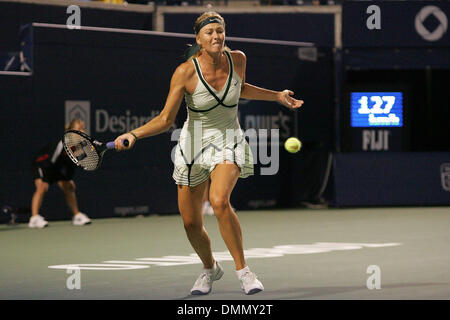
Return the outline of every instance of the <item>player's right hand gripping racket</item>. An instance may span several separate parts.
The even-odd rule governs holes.
[[[82,167],[84,170],[91,171],[98,169],[102,161],[103,156],[106,151],[111,149],[115,149],[115,145],[114,141],[103,143],[93,139],[84,133],[76,130],[67,130],[63,137],[63,145],[66,152],[72,161],[78,166]],[[125,147],[129,145],[129,141],[125,139],[122,143]]]

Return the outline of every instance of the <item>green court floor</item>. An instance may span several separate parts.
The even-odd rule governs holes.
[[[25,224],[12,227],[0,225],[0,299],[137,299],[164,300],[195,299],[206,300],[349,299],[450,299],[450,207],[416,208],[389,208],[257,211],[237,211],[242,227],[248,264],[265,286],[265,291],[252,296],[244,296],[234,271],[234,265],[222,240],[215,217],[205,216],[205,222],[217,260],[221,261],[226,273],[222,279],[214,283],[212,294],[205,296],[190,296],[189,291],[202,268],[188,242],[179,216],[155,216],[124,218],[94,219],[92,225],[80,227],[72,226],[69,221],[50,222],[50,226],[43,230],[31,229]]]

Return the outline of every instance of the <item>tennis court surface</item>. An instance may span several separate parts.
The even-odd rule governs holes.
[[[13,227],[0,225],[0,299],[59,299],[63,300],[90,299],[205,300],[256,300],[388,299],[450,299],[450,207],[415,208],[381,208],[313,210],[307,209],[268,211],[237,211],[242,228],[248,264],[265,286],[265,291],[252,296],[243,295],[234,271],[234,265],[222,240],[215,217],[205,215],[204,219],[217,260],[222,261],[225,273],[221,280],[214,283],[212,293],[206,296],[191,296],[189,292],[202,267],[186,237],[181,219],[178,215],[96,219],[89,226],[75,227],[68,221],[50,222],[50,226],[43,230],[29,229],[25,223]]]

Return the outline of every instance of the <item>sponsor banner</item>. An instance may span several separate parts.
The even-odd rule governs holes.
[[[450,192],[450,163],[443,163],[441,166],[441,177],[442,189],[446,191]]]
[[[114,212],[115,214],[120,216],[135,215],[139,215],[148,214],[150,213],[149,208],[149,206],[145,205],[143,206],[139,206],[119,207],[114,207]]]
[[[66,124],[75,119],[78,119],[84,122],[85,126],[85,130],[88,135],[91,135],[91,129],[90,131],[91,126],[90,115],[91,114],[90,109],[90,101],[75,101],[65,100],[65,124]]]
[[[378,128],[351,128],[352,136],[352,146],[351,150],[356,152],[361,151],[365,152],[374,151],[402,151],[404,143],[402,137],[402,129],[396,128],[386,128],[382,129]]]
[[[338,206],[380,206],[403,205],[450,205],[450,153],[446,152],[425,153],[419,152],[405,152],[401,153],[387,152],[385,153],[346,153],[336,154],[334,158],[334,171],[335,189],[334,204]]]
[[[409,47],[447,47],[450,42],[449,22],[450,16],[450,2],[446,1],[345,1],[343,4],[343,47],[390,47],[394,48]]]

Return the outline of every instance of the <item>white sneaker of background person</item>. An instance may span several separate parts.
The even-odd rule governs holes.
[[[89,224],[92,222],[90,218],[85,214],[81,212],[80,212],[75,215],[74,216],[72,220],[73,225],[77,226],[81,226],[84,225]]]
[[[210,202],[208,201],[204,201],[206,202],[203,202],[202,210],[202,214],[205,215],[214,215],[214,211],[212,207]]]
[[[194,284],[191,290],[191,295],[205,295],[210,293],[212,289],[212,285],[213,281],[219,280],[223,276],[224,272],[220,264],[215,260],[213,269],[203,269],[203,271],[198,278]]]
[[[48,224],[48,223],[41,215],[37,214],[38,215],[33,215],[30,217],[29,224],[28,223],[29,228],[37,228],[41,229],[49,225]]]
[[[261,282],[257,279],[256,275],[252,272],[250,270],[248,266],[246,266],[246,267],[240,270],[236,271],[237,276],[241,283],[241,287],[245,294],[250,295],[257,293],[264,290],[264,288]]]
[[[204,201],[202,207],[202,214],[205,215],[213,215],[215,214],[212,206],[210,202],[208,201]],[[236,212],[236,210],[233,206],[232,209],[232,210]]]

